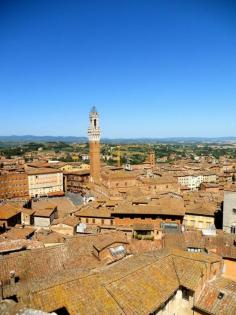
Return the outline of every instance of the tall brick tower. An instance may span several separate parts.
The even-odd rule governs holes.
[[[148,155],[148,161],[152,167],[154,167],[156,163],[156,161],[155,152],[153,150],[149,150]]]
[[[99,125],[99,115],[95,107],[95,105],[91,110],[89,116],[89,120],[90,120],[89,124],[88,133],[89,142],[90,156],[90,178],[91,182],[98,183],[100,182],[100,139],[101,133]]]

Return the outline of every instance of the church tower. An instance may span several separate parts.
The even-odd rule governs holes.
[[[151,150],[150,152],[149,150],[148,157],[149,163],[150,163],[152,167],[154,167],[156,163],[155,152]]]
[[[89,116],[89,121],[88,136],[89,140],[90,160],[90,177],[91,181],[96,183],[100,182],[100,139],[101,133],[99,125],[99,115],[95,107],[95,105],[91,110]]]

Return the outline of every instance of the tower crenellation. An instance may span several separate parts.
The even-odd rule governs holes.
[[[97,111],[95,105],[91,110],[89,115],[90,125],[89,123],[88,133],[89,141],[100,141],[101,132],[99,124],[99,115]]]

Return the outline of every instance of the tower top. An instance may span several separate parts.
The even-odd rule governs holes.
[[[100,137],[101,133],[99,123],[99,115],[97,111],[95,106],[93,106],[90,112],[89,117],[89,124],[88,133],[89,141],[100,141]]]
[[[91,113],[98,113],[96,108],[97,107],[93,106],[90,112]]]

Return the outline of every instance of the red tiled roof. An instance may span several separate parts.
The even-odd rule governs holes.
[[[0,220],[6,220],[14,216],[22,211],[22,208],[20,206],[9,204],[2,204],[4,205],[0,205]]]

